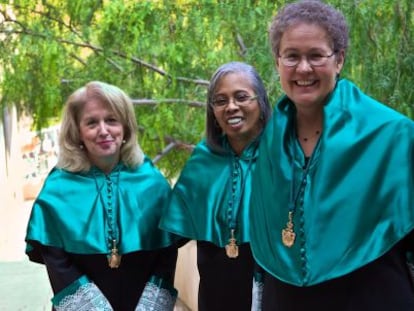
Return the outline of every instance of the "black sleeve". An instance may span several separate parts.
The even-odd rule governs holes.
[[[154,274],[168,281],[172,284],[174,284],[174,278],[176,266],[177,261],[178,253],[177,245],[171,245],[171,246],[164,248],[160,250],[159,258],[156,269]]]
[[[68,286],[83,275],[72,262],[70,257],[68,253],[63,250],[59,248],[41,245],[40,247],[40,251],[47,269],[48,274],[52,289],[55,294],[59,292]]]
[[[414,253],[414,231],[413,229],[404,239],[404,244],[407,251]]]

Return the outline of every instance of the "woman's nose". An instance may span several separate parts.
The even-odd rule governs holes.
[[[228,103],[226,107],[226,110],[234,110],[239,108],[239,106],[236,102],[235,98],[230,98]]]
[[[105,122],[100,122],[99,126],[99,130],[100,134],[106,134],[108,133],[107,126]]]
[[[306,71],[312,70],[312,67],[308,60],[306,56],[303,56],[300,60],[298,64],[297,65],[297,70]]]

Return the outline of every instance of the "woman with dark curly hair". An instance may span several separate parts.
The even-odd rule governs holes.
[[[348,43],[348,28],[344,16],[331,6],[319,1],[302,1],[286,5],[272,20],[269,36],[281,84],[285,94],[277,103],[273,115],[263,133],[259,149],[259,154],[252,180],[251,213],[251,248],[257,262],[265,271],[262,307],[267,311],[333,310],[338,311],[403,311],[414,310],[414,290],[407,262],[414,249],[414,122],[365,94],[351,82],[338,77],[344,65]]]

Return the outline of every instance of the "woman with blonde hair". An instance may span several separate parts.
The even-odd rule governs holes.
[[[137,141],[137,125],[131,99],[118,87],[103,82],[93,81],[73,93],[67,101],[64,111],[59,140],[60,151],[57,165],[49,174],[40,193],[34,203],[27,230],[27,253],[31,261],[45,264],[54,294],[52,301],[55,310],[117,310],[121,311],[136,310],[173,310],[176,292],[173,286],[177,250],[171,235],[158,229],[159,218],[170,197],[170,185],[143,153]]]

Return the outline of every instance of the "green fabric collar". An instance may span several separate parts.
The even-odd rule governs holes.
[[[250,199],[251,175],[257,156],[256,142],[251,144],[245,149],[240,157],[236,157],[230,151],[225,154],[213,153],[203,140],[196,147],[193,153],[187,162],[174,188],[171,203],[161,221],[161,228],[179,235],[192,239],[211,242],[223,248],[228,242],[230,236],[228,203],[232,194],[229,190],[229,185],[234,185],[236,195],[242,195],[240,208],[237,214],[237,225],[235,233],[238,244],[249,241],[248,203]],[[241,191],[242,179],[245,179],[245,190]],[[223,144],[226,149],[230,150],[228,145],[224,139]],[[249,162],[251,166],[250,174],[248,172]],[[233,165],[236,160],[238,165]]]
[[[306,179],[306,186],[298,202],[294,219],[296,238],[295,244],[290,249],[282,244],[281,233],[287,222],[290,187],[291,182],[300,182],[301,174],[295,174],[292,180],[292,164],[301,173],[305,160],[302,152],[291,153],[292,148],[300,148],[299,143],[290,134],[294,111],[292,102],[285,96],[279,101],[272,119],[268,124],[263,134],[259,150],[259,156],[252,182],[253,186],[251,201],[251,243],[255,258],[269,273],[285,282],[300,286],[312,285],[344,275],[378,258],[414,228],[414,122],[364,94],[353,84],[346,80],[340,80],[324,108],[324,127],[319,147]]]
[[[84,254],[110,253],[110,241],[108,218],[108,210],[111,205],[113,212],[112,216],[117,228],[120,243],[118,247],[120,254],[143,250],[148,250],[171,245],[171,236],[158,228],[158,224],[162,211],[168,203],[171,192],[170,185],[147,157],[144,163],[135,169],[129,169],[122,165],[118,166],[112,173],[107,175],[95,168],[86,173],[78,174],[59,169],[53,169],[48,176],[38,197],[34,203],[27,231],[26,240],[29,244],[27,252],[34,251],[30,246],[33,240],[44,245],[59,247],[71,253]]]

